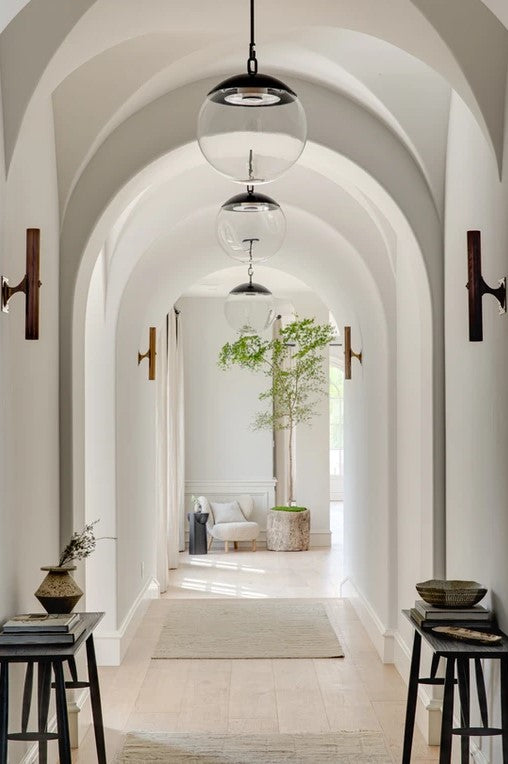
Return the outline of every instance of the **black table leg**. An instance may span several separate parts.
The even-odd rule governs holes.
[[[461,726],[467,729],[470,725],[470,683],[469,662],[469,658],[458,658],[457,662],[458,682],[461,712]],[[463,735],[461,738],[461,760],[462,764],[469,764],[469,752],[470,746],[469,737]]]
[[[34,662],[30,660],[27,664],[23,694],[22,711],[21,729],[23,733],[27,733],[31,707],[31,703],[33,684],[33,680]]]
[[[51,685],[51,663],[40,661],[38,665],[38,732],[47,732],[47,725],[49,708]],[[39,753],[39,764],[47,764],[47,741],[40,740],[38,745]]]
[[[97,755],[99,764],[107,764],[105,743],[101,701],[98,675],[94,644],[92,633],[86,641],[86,647],[91,700]]]
[[[501,667],[501,685],[500,689],[501,693],[501,703],[502,735],[502,740],[503,760],[504,764],[508,764],[508,657],[504,657],[500,659]]]
[[[454,677],[455,659],[449,656],[446,660],[446,668],[443,705],[441,733],[439,764],[450,764],[452,748],[452,732],[453,712],[454,690]]]
[[[404,737],[404,742],[402,760],[402,764],[410,764],[416,711],[421,650],[421,635],[415,630],[408,689]]]
[[[59,756],[59,764],[71,764],[71,752],[66,697],[64,674],[62,661],[55,661],[53,665],[55,676],[56,702],[57,713]]]
[[[0,764],[7,764],[8,738],[8,715],[9,693],[9,684],[8,679],[9,665],[7,661],[0,662]]]

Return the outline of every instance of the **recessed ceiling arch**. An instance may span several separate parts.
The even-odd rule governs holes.
[[[270,34],[272,28],[325,25],[355,30],[389,42],[425,62],[441,74],[468,104],[494,150],[501,167],[506,71],[508,60],[508,30],[480,0],[449,0],[438,8],[427,0],[348,0],[339,6],[332,0],[291,3],[290,13],[284,2],[275,4],[260,0],[259,38]],[[72,13],[60,14],[61,4],[53,0],[54,10],[41,19],[38,3],[33,0],[12,21],[0,36],[0,60],[4,105],[6,164],[10,164],[23,116],[35,91],[49,96],[69,73],[100,52],[130,37],[151,33],[155,30],[176,30],[182,35],[203,31],[211,41],[224,36],[223,17],[227,14],[231,28],[240,30],[245,23],[245,8],[232,0],[223,0],[220,15],[211,4],[196,0],[169,6],[161,0],[155,0],[141,12],[138,0],[123,0],[121,15],[116,0],[74,0]],[[32,67],[19,79],[28,50],[38,52]],[[457,26],[468,31],[466,44],[460,43]],[[449,22],[461,18],[460,26]]]

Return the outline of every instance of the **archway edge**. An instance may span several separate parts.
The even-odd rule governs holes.
[[[353,109],[357,119],[367,117],[367,126],[362,126],[373,138],[377,131],[376,146],[380,145],[379,138],[386,140],[391,149],[406,155],[402,159],[402,174],[406,183],[419,194],[411,202],[417,209],[426,211],[418,227],[418,218],[414,227],[410,222],[412,208],[402,182],[393,192],[395,200],[385,188],[391,186],[389,168],[373,167],[374,177],[370,177],[364,159],[356,157],[364,166],[354,162],[354,158],[339,154],[340,142],[335,135],[336,149],[310,143],[308,157],[319,171],[328,176],[331,169],[330,156],[336,160],[334,178],[337,183],[341,173],[338,164],[345,163],[356,170],[355,182],[361,192],[369,196],[375,188],[379,197],[383,198],[390,218],[394,214],[405,228],[407,237],[413,238],[418,249],[431,256],[424,261],[429,280],[428,293],[433,315],[434,369],[434,403],[435,429],[434,462],[440,464],[444,437],[442,430],[443,423],[442,382],[442,316],[440,272],[442,268],[440,223],[426,185],[412,160],[392,136],[386,136],[379,122],[359,109]],[[75,289],[77,272],[81,265],[82,273],[89,271],[103,243],[111,222],[143,188],[149,187],[157,173],[163,174],[163,166],[168,157],[168,138],[165,119],[160,122],[158,118],[167,113],[168,103],[162,98],[162,112],[156,109],[151,115],[155,120],[155,134],[159,141],[151,140],[152,135],[145,133],[145,141],[141,148],[146,150],[147,145],[152,150],[149,163],[144,150],[134,157],[134,169],[115,178],[105,189],[101,182],[101,162],[90,168],[87,179],[96,193],[93,197],[94,204],[88,211],[88,216],[79,215],[77,231],[72,231],[67,217],[62,234],[62,265],[67,266],[66,279],[62,281],[61,330],[61,371],[62,389],[71,389],[73,380],[71,359],[74,355],[74,372],[80,367],[79,347],[73,355],[72,330],[73,299],[75,307],[84,302],[83,291]],[[69,408],[70,401],[62,398],[62,532],[66,533],[72,522],[73,493],[71,412]],[[435,503],[435,533],[440,537],[441,520],[444,515],[443,485],[437,473],[434,481]],[[113,161],[129,152],[129,143],[124,133],[116,146],[106,147],[114,149]],[[436,543],[435,569],[440,570],[444,564],[444,554],[440,551],[443,541],[439,538]],[[178,146],[182,147],[187,136],[185,130],[178,135],[172,157],[178,156]],[[79,188],[74,200],[76,212],[81,210]],[[200,152],[195,148],[196,162],[201,161]],[[78,254],[86,251],[86,257],[81,261]],[[190,102],[190,114],[195,114]],[[141,166],[136,175],[136,165]],[[316,152],[314,159],[309,155]]]

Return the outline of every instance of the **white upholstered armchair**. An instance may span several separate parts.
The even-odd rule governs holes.
[[[238,550],[238,541],[249,541],[252,545],[252,551],[256,551],[256,540],[259,535],[260,529],[257,523],[249,520],[255,503],[250,495],[244,494],[234,501],[225,503],[210,501],[207,497],[201,496],[197,498],[202,512],[207,512],[209,516],[207,526],[209,537],[208,550],[212,546],[214,538],[225,543],[225,551],[229,552],[229,543],[233,542],[234,548]]]

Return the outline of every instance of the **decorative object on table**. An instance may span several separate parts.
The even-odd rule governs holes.
[[[281,81],[271,76],[259,73],[256,52],[254,20],[254,0],[250,0],[250,39],[247,72],[229,78],[216,85],[208,94],[199,112],[197,128],[197,137],[200,148],[206,160],[219,172],[235,181],[249,185],[273,180],[281,175],[297,161],[305,146],[307,134],[307,128],[305,112],[295,92]]]
[[[267,549],[271,551],[308,551],[310,544],[310,512],[307,508],[294,506],[288,507],[281,506],[269,509],[267,513],[267,523],[266,538]]]
[[[272,508],[271,513],[282,512],[280,522],[270,524],[267,530],[267,549],[275,547],[281,551],[297,551],[293,542],[295,536],[290,529],[291,524],[299,529],[298,534],[302,541],[307,537],[301,531],[304,524],[310,522],[310,514],[307,508],[295,507],[294,486],[294,432],[297,425],[310,424],[317,413],[316,406],[327,392],[328,378],[323,366],[324,352],[335,337],[335,330],[328,324],[318,325],[314,318],[296,319],[278,331],[278,336],[269,340],[256,335],[243,336],[234,342],[225,344],[220,352],[219,366],[226,370],[235,366],[266,375],[269,381],[269,388],[259,395],[259,400],[268,403],[268,409],[257,414],[253,424],[254,429],[267,429],[271,431],[288,430],[288,489],[287,506]],[[286,529],[286,549],[280,532],[283,525]],[[271,531],[277,528],[277,540]],[[293,509],[304,510],[300,516],[300,512],[288,511]]]
[[[470,608],[479,603],[487,593],[487,589],[477,582],[466,580],[428,580],[428,581],[417,583],[416,588],[423,600],[429,604],[439,607],[450,608]]]
[[[208,549],[210,550],[214,539],[224,542],[225,552],[229,552],[229,544],[234,543],[234,549],[238,550],[238,543],[243,541],[250,542],[252,546],[252,551],[256,551],[256,543],[260,530],[258,523],[249,520],[254,508],[254,501],[250,495],[245,494],[239,496],[236,501],[224,503],[210,501],[207,497],[201,495],[198,499],[202,511],[208,515],[207,528],[209,539]]]
[[[483,279],[481,267],[481,231],[467,231],[468,261],[468,282],[466,286],[469,293],[469,341],[474,342],[483,341],[483,298],[484,294],[490,294],[496,298],[499,304],[499,314],[506,314],[506,278],[499,279],[497,288],[490,287]]]
[[[344,356],[345,362],[344,373],[344,377],[347,381],[352,379],[352,358],[355,358],[362,364],[363,357],[362,352],[357,353],[352,350],[351,339],[351,326],[344,326]]]
[[[30,614],[22,616],[17,616],[4,624],[0,633],[0,646],[13,645],[74,644],[86,628],[85,622],[80,618],[80,614],[74,614],[66,616]]]
[[[151,382],[156,379],[156,327],[149,327],[149,348],[144,354],[138,353],[138,367],[141,363],[141,361],[147,358],[149,363],[148,372],[148,378]]]
[[[19,614],[10,619],[3,624],[2,629],[4,633],[10,632],[14,633],[21,632],[68,632],[69,628],[79,620],[79,614],[75,613],[71,614],[48,614],[37,613],[33,614]]]
[[[450,626],[439,626],[431,628],[433,632],[440,636],[461,641],[477,644],[494,645],[502,643],[503,639],[500,635],[483,632],[464,627]]]
[[[1,306],[3,312],[9,313],[9,302],[12,296],[18,293],[25,293],[25,340],[39,340],[39,294],[41,283],[39,279],[40,271],[40,229],[31,228],[26,230],[26,274],[17,286],[10,288],[8,279],[2,276],[1,281]]]
[[[496,625],[496,621],[492,612],[485,609],[478,611],[474,608],[470,609],[454,609],[436,608],[422,614],[422,609],[418,607],[418,603],[423,601],[417,601],[414,608],[409,611],[412,619],[420,628],[427,629],[431,628],[437,625],[450,624],[463,627],[480,626],[485,629],[493,629]]]
[[[87,558],[95,549],[97,539],[94,534],[94,527],[98,520],[86,525],[82,531],[74,533],[61,555],[58,566],[44,566],[40,570],[47,571],[47,575],[35,593],[37,598],[48,613],[70,613],[84,594],[70,573],[77,569],[69,563]]]
[[[187,518],[189,522],[189,554],[194,555],[202,555],[207,554],[207,536],[206,525],[208,518],[208,513],[204,513],[200,511],[194,511],[187,514]]]

